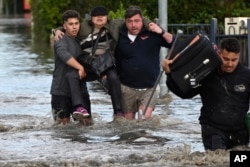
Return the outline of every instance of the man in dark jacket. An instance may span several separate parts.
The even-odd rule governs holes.
[[[80,41],[81,45],[83,51],[87,53],[91,53],[93,45],[95,42],[98,34],[100,30],[104,28],[104,32],[102,34],[98,43],[96,51],[96,55],[100,55],[104,53],[108,49],[113,53],[117,42],[119,37],[119,30],[122,25],[124,25],[124,20],[119,19],[111,20],[108,19],[108,10],[103,6],[97,6],[92,9],[90,14],[92,19],[88,20],[84,20],[81,24],[80,29],[78,33],[76,38]],[[116,72],[116,68],[111,68],[106,71],[104,75],[106,76],[109,94],[110,94],[113,107],[113,112],[115,118],[124,116],[124,112],[123,112],[121,99],[122,99],[121,95],[121,91],[120,82]],[[60,39],[63,35],[62,29],[59,28],[54,32],[56,41]],[[76,81],[78,80],[77,75],[73,75],[73,73],[71,73],[70,81],[77,83]],[[151,21],[147,19],[143,19],[143,24],[148,26]]]
[[[116,52],[117,68],[120,77],[122,92],[122,100],[126,119],[134,119],[136,112],[140,110],[146,112],[143,115],[145,119],[149,119],[151,116],[155,106],[157,96],[155,92],[147,108],[145,109],[153,90],[154,85],[160,72],[160,50],[162,46],[165,47],[170,48],[173,40],[172,34],[166,32],[160,27],[154,23],[150,23],[148,30],[143,26],[142,11],[138,6],[130,6],[125,13],[125,21],[126,25],[121,28]]]
[[[243,66],[239,63],[240,53],[240,46],[238,40],[234,38],[226,38],[221,41],[220,52],[220,56],[222,60],[222,64],[216,72],[212,73],[202,80],[199,87],[191,89],[189,92],[184,94],[177,86],[171,76],[171,68],[172,60],[163,60],[163,67],[167,74],[167,85],[170,90],[181,98],[191,98],[199,94],[201,97],[202,103],[201,114],[199,120],[200,120],[203,144],[206,150],[229,149],[239,145],[248,145],[249,141],[249,134],[245,120],[246,115],[249,109],[250,89],[250,70]]]

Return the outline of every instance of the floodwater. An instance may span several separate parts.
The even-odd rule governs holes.
[[[31,23],[29,19],[19,18],[0,18],[0,166],[9,167],[13,166],[24,167],[62,167],[86,167],[90,166],[103,167],[158,167],[189,166],[187,167],[202,166],[229,166],[229,151],[225,151],[205,152],[201,141],[200,126],[198,122],[199,110],[201,105],[199,97],[189,100],[182,100],[170,93],[164,97],[159,99],[152,120],[140,122],[136,121],[126,121],[122,120],[113,122],[112,115],[112,108],[109,96],[98,83],[94,82],[88,84],[91,98],[94,124],[90,126],[84,126],[74,122],[67,125],[54,125],[50,109],[50,95],[51,73],[53,69],[53,55],[50,47],[39,43],[39,41],[32,41],[31,27]]]

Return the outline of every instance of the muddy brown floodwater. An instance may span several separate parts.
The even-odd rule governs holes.
[[[98,83],[94,82],[88,84],[91,98],[94,123],[92,126],[83,126],[73,122],[67,125],[54,125],[50,111],[50,96],[49,92],[51,81],[51,72],[53,68],[53,60],[52,55],[47,55],[46,49],[38,48],[34,50],[30,28],[30,20],[22,18],[0,18],[0,124],[0,166],[7,167],[62,167],[87,167],[91,166],[100,167],[161,167],[186,166],[188,167],[229,166],[229,151],[220,150],[213,152],[209,151],[205,152],[201,141],[200,126],[198,122],[199,110],[201,105],[200,98],[196,97],[190,100],[182,100],[170,93],[163,98],[159,99],[151,120],[142,122],[121,120],[113,122],[112,115],[112,108],[109,96]]]

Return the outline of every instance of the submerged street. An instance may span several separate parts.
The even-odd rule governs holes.
[[[158,104],[151,120],[142,122],[121,120],[113,122],[110,97],[97,82],[88,83],[91,99],[94,124],[90,126],[84,126],[80,125],[75,122],[65,125],[54,125],[50,109],[50,96],[49,92],[53,67],[53,54],[50,48],[34,47],[34,42],[32,40],[30,20],[21,18],[9,19],[0,18],[0,79],[1,77],[0,87],[0,166],[17,166],[22,167],[29,166],[50,166],[85,167],[89,166],[112,167],[128,167],[162,166],[166,167],[181,166],[200,166],[204,167],[211,166],[229,166],[229,151],[205,152],[201,141],[200,126],[198,122],[199,112],[201,104],[199,96],[189,100],[183,100],[170,93],[164,98],[158,100]]]

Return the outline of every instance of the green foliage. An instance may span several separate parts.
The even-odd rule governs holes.
[[[119,8],[114,11],[112,10],[109,11],[109,18],[112,19],[124,19],[125,11],[126,13],[126,7],[125,9],[123,3],[120,3],[120,4]],[[147,18],[149,18],[148,14],[147,16],[147,11],[145,8],[144,10],[142,9],[143,16]]]
[[[250,10],[249,8],[250,6],[249,4],[248,7],[246,3],[241,3],[237,1],[236,0],[234,7],[235,5],[233,12],[231,13],[235,16],[240,16],[238,17],[244,16],[248,16],[249,18]]]
[[[65,1],[57,0],[30,0],[31,7],[34,25],[34,31],[36,35],[41,34],[41,37],[46,37],[46,33],[49,34],[51,29],[57,27],[61,25],[61,15],[65,10],[70,9],[75,9],[84,17],[85,14],[90,12],[93,7],[97,5],[101,5],[106,6],[109,10],[109,16],[111,19],[124,17],[125,9],[132,5],[136,5],[141,7],[143,14],[152,20],[158,17],[158,0],[79,0],[63,0]],[[168,2],[167,6],[168,24],[180,24],[209,23],[212,18],[218,18],[219,27],[224,24],[224,17],[250,17],[250,4],[249,0],[208,0],[165,0]]]
[[[64,0],[64,3],[61,3],[61,0],[30,0],[31,9],[32,13],[33,21],[34,25],[33,26],[34,34],[33,36],[35,40],[39,40],[38,39],[43,41],[46,40],[48,41],[49,40],[48,35],[51,31],[51,28],[58,26],[59,23],[61,23],[61,18],[62,10],[66,10],[68,5],[70,4],[71,0]]]
[[[125,8],[124,8],[122,3],[121,3],[119,8],[114,12],[113,10],[109,11],[109,18],[112,19],[117,19],[115,18],[119,19],[123,19],[124,17],[125,12]]]
[[[217,18],[219,23],[223,24],[225,16],[226,17],[239,17],[237,16],[245,17],[249,17],[250,15],[250,9],[249,11],[250,4],[246,2],[244,1],[246,0],[236,0],[238,1],[230,0],[209,0],[211,1],[203,0],[168,0],[168,7],[169,23],[179,24],[178,23],[184,24],[189,23],[209,23],[209,21],[213,18]]]

